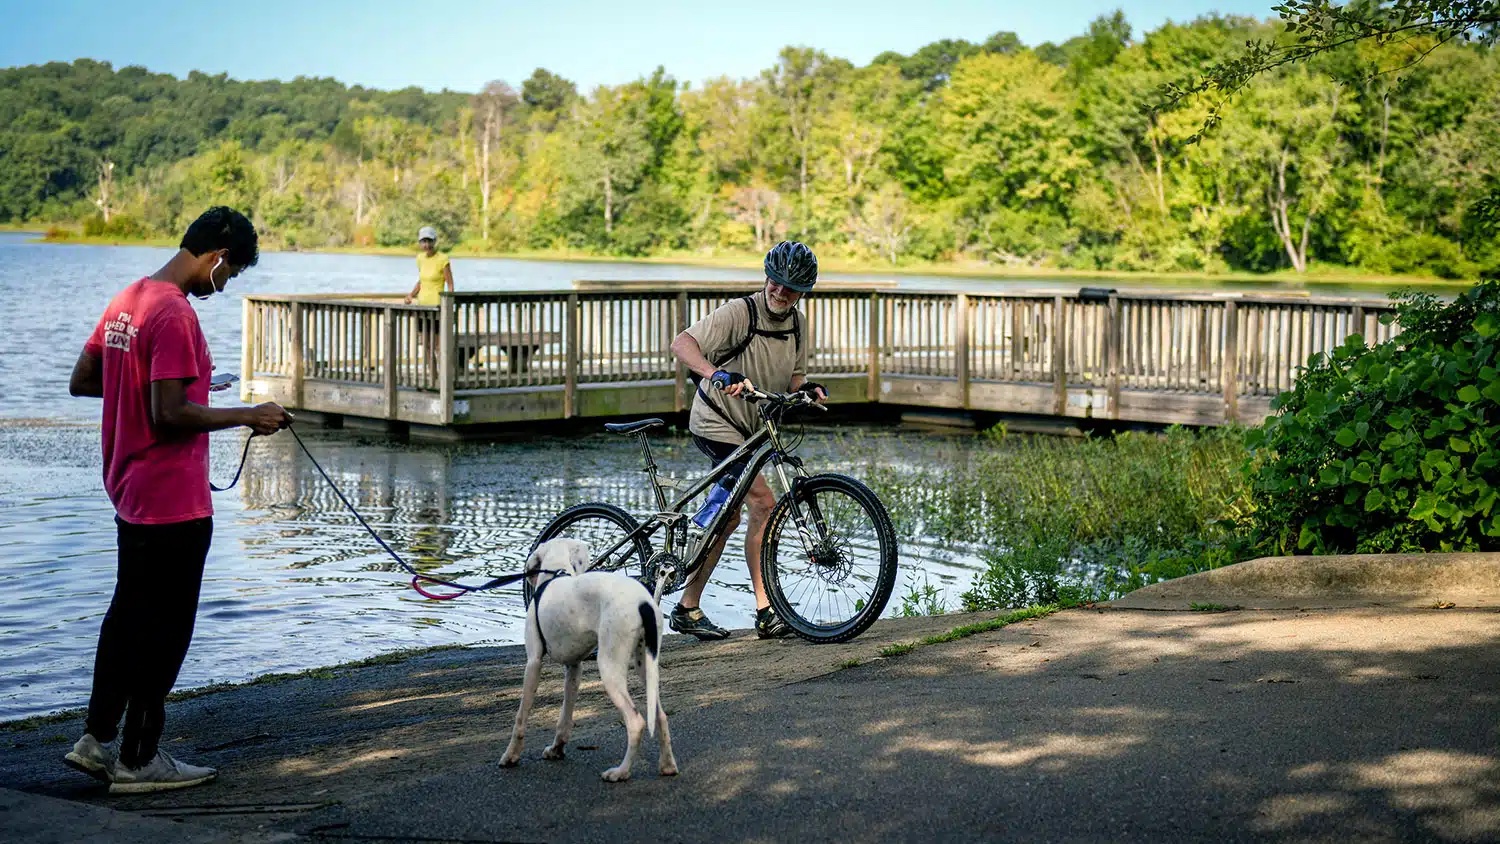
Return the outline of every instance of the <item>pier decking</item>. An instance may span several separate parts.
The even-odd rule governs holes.
[[[1381,300],[1218,294],[1119,293],[1085,288],[1073,295],[1045,292],[912,292],[888,286],[824,283],[801,304],[809,329],[809,376],[830,386],[834,403],[865,403],[1192,425],[1259,422],[1311,354],[1332,349],[1353,333],[1375,343],[1397,330],[1379,319],[1390,306]],[[398,295],[255,295],[245,296],[242,397],[247,401],[276,401],[290,408],[459,431],[470,426],[683,411],[690,405],[692,385],[667,348],[676,334],[721,303],[756,290],[748,283],[621,282],[580,283],[568,291],[445,293],[438,308],[404,305]]]

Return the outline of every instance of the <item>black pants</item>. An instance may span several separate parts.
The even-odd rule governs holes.
[[[191,642],[206,557],[212,538],[212,518],[162,525],[136,525],[116,518],[118,542],[117,582],[112,601],[100,628],[86,728],[99,742],[111,742],[120,732],[120,719],[125,716],[119,759],[128,767],[138,767],[154,758],[164,728],[165,700],[173,686]]]
[[[710,460],[711,464],[715,466],[731,455],[740,446],[705,438],[696,434],[692,434],[692,441]],[[747,455],[729,466],[722,479],[731,484],[735,483],[748,465],[749,459]]]

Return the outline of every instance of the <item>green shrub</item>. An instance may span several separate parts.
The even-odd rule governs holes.
[[[1007,546],[991,547],[984,555],[988,567],[975,577],[970,589],[960,595],[964,612],[1025,607],[1040,604],[1077,604],[1093,594],[1077,577],[1069,577],[1068,565],[1071,557],[1071,545],[1065,536],[1053,534],[1040,534]]]
[[[1428,294],[1408,294],[1397,310],[1402,333],[1392,340],[1370,348],[1356,335],[1330,353],[1312,357],[1293,390],[1278,397],[1272,406],[1278,413],[1246,437],[1253,455],[1244,469],[1253,491],[1252,540],[1271,553],[1500,550],[1500,511],[1495,508],[1500,482],[1500,360],[1500,282],[1488,281],[1446,304]]]
[[[84,237],[116,237],[124,239],[135,239],[148,237],[151,233],[146,226],[134,218],[124,214],[116,213],[106,224],[102,214],[94,214],[85,220],[83,226]]]
[[[1427,274],[1447,279],[1472,278],[1476,273],[1476,265],[1466,259],[1460,247],[1450,240],[1431,234],[1410,234],[1387,245],[1370,258],[1366,267],[1379,272],[1396,273]]]
[[[947,610],[941,591],[928,580],[924,574],[920,586],[916,582],[915,574],[910,574],[907,579],[907,588],[905,594],[901,596],[901,605],[897,613],[899,617],[907,618],[933,616],[945,614]]]

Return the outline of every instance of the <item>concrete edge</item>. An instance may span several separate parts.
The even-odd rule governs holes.
[[[1118,609],[1186,610],[1195,608],[1294,609],[1371,607],[1406,608],[1500,608],[1500,553],[1475,552],[1440,554],[1386,554],[1266,557],[1147,586],[1106,605]]]

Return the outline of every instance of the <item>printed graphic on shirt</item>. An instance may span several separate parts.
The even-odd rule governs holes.
[[[131,341],[139,334],[139,328],[132,324],[132,314],[121,310],[114,319],[106,321],[104,328],[105,347],[117,349],[128,353],[131,348]]]

